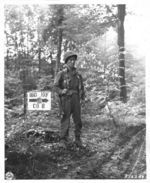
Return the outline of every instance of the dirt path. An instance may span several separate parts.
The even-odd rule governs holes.
[[[34,147],[28,147],[27,151],[22,152],[18,151],[14,151],[14,147],[6,149],[6,172],[12,172],[16,179],[109,179],[140,178],[146,178],[146,165],[145,158],[146,160],[145,149],[145,125],[133,126],[129,126],[115,130],[117,129],[112,129],[110,125],[105,125],[98,122],[89,124],[84,123],[83,133],[82,137],[83,143],[83,147],[79,148],[74,145],[73,140],[73,130],[70,134],[72,141],[65,150],[59,146],[59,138],[58,131],[51,132],[47,131],[40,131],[36,130],[36,133],[30,131],[30,135],[25,139],[21,136],[23,143],[26,140],[32,139],[32,144],[34,140]],[[11,146],[13,144],[10,142]]]
[[[91,156],[86,158],[82,158],[78,163],[74,164],[73,168],[68,171],[64,177],[65,178],[87,179],[101,179],[116,178],[114,179],[123,178],[144,178],[145,176],[144,174],[140,175],[133,172],[137,169],[137,161],[139,162],[140,161],[139,157],[143,157],[142,150],[144,154],[145,134],[145,128],[140,128],[142,127],[135,128],[131,127],[124,132],[118,134],[118,138],[112,138],[115,142],[114,144],[109,147],[109,144],[107,147],[107,151],[105,151],[101,148],[99,147],[95,154]],[[109,141],[111,140],[108,137]],[[106,144],[106,139],[105,142]]]

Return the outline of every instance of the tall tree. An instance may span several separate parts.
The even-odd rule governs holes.
[[[55,73],[55,77],[57,73],[58,72],[60,63],[61,55],[61,51],[62,43],[63,35],[62,35],[63,33],[62,24],[64,17],[64,9],[63,5],[61,5],[57,8],[57,12],[56,13],[58,17],[57,22],[57,40],[58,38],[57,43],[57,57],[56,62]]]
[[[63,38],[63,27],[64,13],[64,9],[65,5],[50,5],[49,8],[49,19],[47,23],[47,27],[44,29],[42,37],[43,37],[44,42],[48,44],[47,46],[49,47],[49,58],[51,59],[51,63],[54,61],[52,60],[57,60],[55,62],[55,75],[59,70],[61,55],[62,44]],[[54,56],[54,59],[53,58]]]
[[[126,10],[126,5],[124,4],[120,4],[117,6],[118,10],[118,38],[119,54],[119,72],[120,88],[120,97],[121,101],[126,102],[127,100],[126,84],[125,77],[125,56],[124,51],[125,53],[124,35],[124,22]]]

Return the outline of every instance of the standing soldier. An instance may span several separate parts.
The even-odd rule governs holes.
[[[81,136],[82,121],[81,123],[81,111],[80,100],[84,100],[84,88],[83,84],[82,77],[76,70],[75,66],[75,62],[77,59],[77,54],[71,51],[69,51],[65,53],[64,58],[65,65],[66,69],[63,70],[58,73],[54,82],[54,86],[55,90],[59,96],[60,98],[60,102],[62,111],[61,122],[61,134],[60,132],[61,142],[62,146],[65,147],[68,141],[69,134],[70,116],[72,115],[75,126],[75,144],[78,146],[82,146],[80,135]]]

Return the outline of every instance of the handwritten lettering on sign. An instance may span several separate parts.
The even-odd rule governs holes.
[[[44,111],[51,110],[51,92],[47,91],[31,91],[27,93],[27,98],[28,110],[40,110]]]

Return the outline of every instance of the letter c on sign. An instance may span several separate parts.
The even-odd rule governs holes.
[[[33,108],[36,108],[36,104],[33,104]]]

